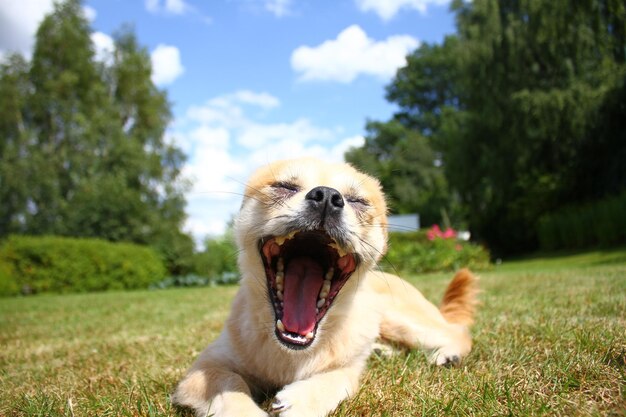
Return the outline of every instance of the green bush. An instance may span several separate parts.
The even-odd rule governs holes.
[[[382,268],[390,272],[418,273],[455,270],[463,267],[467,267],[476,270],[489,268],[489,252],[481,246],[468,242],[457,240],[456,238],[428,237],[428,232],[420,231],[409,233],[390,233],[388,253],[381,263]]]
[[[147,288],[153,283],[163,280],[166,272],[163,262],[154,250],[134,244],[124,243],[113,243],[96,239],[80,239],[49,236],[40,237],[26,236],[11,236],[0,247],[0,290],[5,294],[15,294],[18,290],[25,294],[47,292],[82,292],[123,289]]]
[[[230,229],[222,236],[206,239],[204,251],[197,253],[195,259],[195,270],[198,275],[210,277],[220,277],[226,273],[238,273],[237,258],[238,250],[235,243],[233,234]]]
[[[626,243],[626,192],[616,196],[591,203],[563,208],[555,212],[542,216],[538,223],[538,235],[541,248],[545,250],[572,249],[582,249],[597,246],[607,246],[618,245]]]
[[[19,287],[16,281],[11,265],[5,262],[0,259],[0,296],[14,295],[19,294]]]

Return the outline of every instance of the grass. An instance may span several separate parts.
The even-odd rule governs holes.
[[[372,357],[357,396],[341,404],[333,417],[451,415],[469,416],[540,415],[555,416],[626,415],[626,249],[565,256],[527,259],[504,263],[481,275],[482,305],[474,330],[475,347],[459,369],[431,368],[420,351],[401,352],[389,358]],[[219,333],[236,287],[68,295],[47,295],[24,298],[0,299],[0,416],[143,416],[190,415],[173,409],[167,396],[197,353]],[[439,300],[450,275],[433,274],[411,278],[430,300]]]

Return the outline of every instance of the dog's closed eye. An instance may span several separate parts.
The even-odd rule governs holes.
[[[345,197],[346,200],[355,210],[360,211],[367,209],[370,205],[369,201],[362,197],[349,195]]]
[[[279,181],[271,184],[271,188],[280,196],[286,198],[291,196],[295,194],[300,191],[300,187],[296,184],[292,182],[284,181]]]

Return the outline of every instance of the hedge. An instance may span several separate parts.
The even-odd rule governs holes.
[[[626,191],[615,196],[587,204],[566,207],[543,216],[539,219],[537,232],[541,248],[545,250],[574,249],[584,249],[599,246],[614,246],[626,243]]]
[[[10,236],[0,247],[0,295],[8,295],[50,292],[83,292],[145,288],[164,279],[166,271],[163,261],[153,249],[129,243],[113,243],[97,239],[80,239],[50,236]]]
[[[431,232],[440,230],[433,228],[429,230],[407,233],[390,233],[388,253],[380,263],[382,268],[390,272],[403,273],[418,273],[442,271],[452,271],[463,267],[467,267],[476,270],[486,269],[490,267],[490,254],[485,248],[476,244],[456,239],[454,231],[449,235]]]

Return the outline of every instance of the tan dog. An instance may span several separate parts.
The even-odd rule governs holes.
[[[379,182],[345,164],[326,164],[314,158],[278,162],[261,168],[250,179],[235,227],[240,254],[241,286],[234,300],[230,316],[219,338],[203,351],[173,394],[174,403],[193,408],[197,416],[234,417],[269,416],[253,399],[277,391],[269,412],[280,417],[322,417],[333,411],[340,402],[357,391],[360,376],[378,336],[414,348],[420,346],[430,350],[433,363],[442,365],[458,363],[471,350],[471,339],[467,327],[472,322],[475,300],[475,278],[466,270],[459,272],[450,284],[439,309],[429,302],[411,285],[395,276],[376,271],[376,263],[386,251],[386,206]]]

